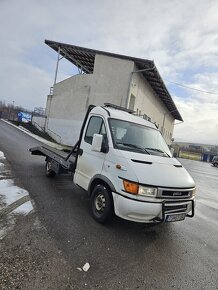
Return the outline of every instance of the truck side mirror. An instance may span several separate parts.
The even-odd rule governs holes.
[[[91,150],[97,152],[101,152],[102,145],[103,141],[103,135],[99,134],[94,134],[93,137],[92,143]]]
[[[94,134],[93,137],[91,149],[92,151],[106,153],[109,151],[108,141],[106,136],[99,134]]]

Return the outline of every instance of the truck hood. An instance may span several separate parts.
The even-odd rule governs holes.
[[[149,155],[120,150],[119,151],[121,156],[125,158],[127,162],[132,168],[136,175],[139,183],[160,187],[179,188],[190,188],[195,187],[195,183],[193,179],[190,175],[177,159],[173,158],[163,157],[153,155]]]

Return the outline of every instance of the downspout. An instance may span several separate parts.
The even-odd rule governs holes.
[[[49,107],[48,108],[47,114],[46,116],[45,129],[46,133],[49,129],[48,127],[50,111],[51,107],[52,97],[54,91],[54,87],[57,81],[57,77],[59,65],[59,62],[61,58],[60,57],[60,53],[61,49],[59,45],[58,50],[58,54],[57,59],[55,72],[54,81],[53,87],[50,88],[50,93],[47,98],[47,103]]]
[[[60,50],[61,50],[59,45],[58,50],[58,54],[56,66],[55,74],[54,81],[54,85],[53,86],[56,84],[58,71],[59,64],[60,58]]]
[[[140,73],[146,71],[154,70],[156,68],[154,64],[152,68],[150,68],[142,69],[134,71],[133,70],[130,74],[130,78],[128,86],[127,96],[126,101],[125,108],[127,108],[129,100],[130,95],[130,91],[132,80],[133,74],[136,73]]]

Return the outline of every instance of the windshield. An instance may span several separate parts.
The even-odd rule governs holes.
[[[148,127],[134,123],[126,121],[114,119],[109,119],[109,123],[114,145],[115,148],[122,150],[137,152],[147,154],[162,156],[167,157],[172,157],[169,149],[162,136],[158,130]]]

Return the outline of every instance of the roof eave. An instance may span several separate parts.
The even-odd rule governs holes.
[[[119,58],[130,60],[135,62],[135,64],[141,68],[154,67],[151,73],[151,70],[143,72],[142,73],[154,91],[169,111],[169,112],[176,120],[183,121],[182,117],[179,112],[175,104],[158,71],[153,61],[144,59],[127,56],[108,52],[97,50],[87,48],[73,45],[49,40],[45,39],[45,43],[57,52],[58,52],[60,47],[60,54],[72,63],[77,66],[81,68],[86,73],[92,73],[94,68],[94,60],[96,54],[100,54],[109,56]],[[78,60],[67,51],[71,49],[74,51],[74,55],[80,51],[79,60]],[[152,76],[153,78],[156,81],[152,81]]]

